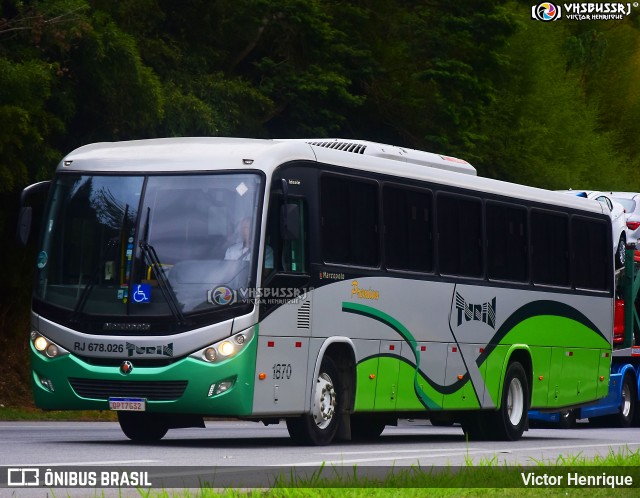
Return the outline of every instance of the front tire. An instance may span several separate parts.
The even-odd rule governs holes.
[[[292,439],[299,444],[320,446],[329,444],[335,438],[343,405],[342,392],[342,380],[335,364],[331,357],[325,356],[322,361],[313,394],[311,414],[306,414],[300,417],[286,419],[287,428]]]
[[[123,432],[130,440],[138,442],[151,442],[161,440],[166,434],[169,428],[164,416],[159,414],[141,413],[121,411],[118,414],[118,421]]]

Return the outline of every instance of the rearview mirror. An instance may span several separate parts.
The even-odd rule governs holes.
[[[282,239],[287,240],[297,240],[300,236],[300,212],[298,204],[289,203],[281,206],[280,219],[280,230]]]
[[[19,213],[17,230],[16,237],[18,243],[21,247],[25,247],[28,241],[31,229],[32,219],[32,209],[29,205],[21,208]]]

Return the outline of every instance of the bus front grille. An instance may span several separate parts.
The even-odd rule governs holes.
[[[107,399],[111,397],[134,397],[145,398],[150,401],[172,401],[181,397],[187,387],[188,381],[131,381],[84,379],[80,378],[69,378],[69,383],[78,396],[85,398],[96,399]]]

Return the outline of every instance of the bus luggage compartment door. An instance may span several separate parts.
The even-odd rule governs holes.
[[[300,413],[304,410],[305,396],[307,389],[307,366],[309,346],[309,339],[302,337],[279,337],[259,336],[253,409],[254,414],[287,414]]]

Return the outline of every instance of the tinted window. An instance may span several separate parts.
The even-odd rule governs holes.
[[[568,285],[569,277],[568,246],[568,220],[567,216],[555,213],[533,210],[531,214],[531,227],[532,269],[534,283],[556,285]]]
[[[482,276],[482,206],[480,200],[474,198],[444,194],[438,194],[437,199],[438,261],[440,273],[446,274],[468,276]]]
[[[525,209],[502,204],[488,203],[486,207],[486,230],[487,244],[488,276],[493,279],[523,281],[528,279],[527,270],[528,266],[527,255],[527,213]]]
[[[573,256],[572,260],[573,266],[574,286],[578,288],[607,290],[608,286],[607,279],[607,273],[610,268],[611,260],[611,246],[608,240],[609,229],[604,222],[576,217],[572,219],[572,240]]]
[[[376,183],[366,182],[344,177],[326,175],[322,178],[321,185],[322,233],[322,248],[324,261],[330,262],[366,266],[377,266],[379,261],[378,234],[378,189]]]
[[[396,187],[385,186],[383,190],[383,207],[385,230],[385,254],[387,267],[397,269],[421,271],[431,271],[433,267],[432,210],[432,195],[429,191],[414,190]]]

